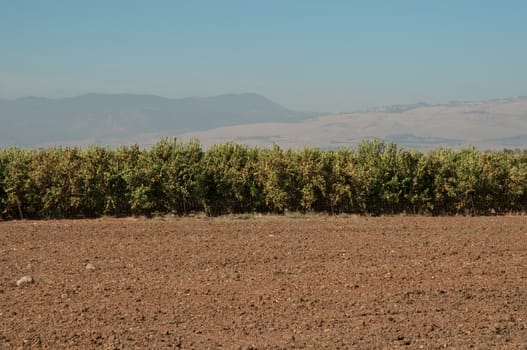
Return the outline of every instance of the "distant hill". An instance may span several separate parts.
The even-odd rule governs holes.
[[[184,138],[199,138],[205,146],[229,140],[233,140],[247,144],[262,146],[268,146],[276,143],[286,148],[297,148],[305,145],[331,149],[356,146],[364,139],[379,139],[394,142],[403,147],[427,150],[443,147],[457,148],[471,146],[483,149],[527,148],[527,97],[504,98],[475,102],[453,102],[446,104],[431,105],[423,103],[376,108],[358,112],[332,114],[298,122],[278,123],[263,123],[255,125],[240,125],[180,135]]]
[[[95,143],[105,145],[127,144],[135,142],[148,144],[152,139],[164,136],[172,136],[183,133],[242,124],[273,122],[299,121],[316,115],[292,111],[257,94],[247,93],[222,95],[212,97],[172,99],[149,95],[119,94],[88,94],[69,98],[53,99],[34,97],[26,97],[13,100],[0,99],[0,147],[15,145],[30,147],[73,144],[84,145]]]
[[[257,94],[235,94],[198,98],[171,99],[149,95],[113,94],[88,94],[75,97],[59,99],[28,97],[11,100],[0,99],[0,147],[15,145],[27,147],[37,147],[55,145],[86,145],[95,144],[112,146],[135,143],[145,146],[155,143],[162,137],[176,136],[184,140],[198,138],[204,146],[230,141],[266,147],[276,143],[285,148],[299,148],[305,146],[316,146],[327,149],[356,146],[365,138],[392,141],[404,147],[425,150],[447,147],[455,148],[473,146],[483,149],[527,148],[527,97],[518,97],[472,102],[455,102],[434,105],[422,103],[381,107],[357,112],[324,115],[292,111]]]

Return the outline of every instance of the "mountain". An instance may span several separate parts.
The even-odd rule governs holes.
[[[141,143],[163,136],[171,136],[182,133],[235,125],[268,122],[297,121],[315,116],[313,113],[304,113],[292,111],[273,102],[258,94],[247,93],[222,95],[212,97],[172,99],[149,95],[117,94],[88,94],[69,98],[53,99],[34,97],[26,97],[13,100],[0,100],[0,147],[15,145],[30,147],[73,144],[84,145],[95,143],[106,145],[127,144],[135,142]]]
[[[298,148],[307,145],[330,149],[345,147],[355,147],[364,139],[379,139],[394,142],[403,147],[427,150],[443,147],[456,148],[474,146],[480,149],[527,148],[527,97],[504,98],[475,102],[455,102],[433,105],[423,103],[382,107],[358,112],[333,114],[295,122],[277,123],[265,123],[224,127],[201,132],[188,133],[180,136],[184,138],[199,138],[205,146],[229,140],[266,147],[276,143],[285,148]]]
[[[154,143],[160,138],[176,136],[183,140],[198,138],[205,147],[218,143],[232,141],[252,145],[267,147],[275,143],[285,148],[300,148],[306,146],[316,146],[328,149],[357,146],[362,140],[374,138],[394,142],[404,147],[425,150],[447,147],[455,148],[474,146],[480,149],[527,148],[527,97],[504,98],[473,102],[457,101],[444,104],[431,104],[421,103],[380,107],[362,111],[324,115],[313,113],[303,113],[292,111],[256,94],[235,94],[196,98],[171,99],[150,95],[110,94],[88,94],[71,98],[55,99],[28,97],[11,100],[0,100],[0,147],[15,145],[27,147],[37,147],[55,145],[86,145],[95,144],[112,146],[135,143],[145,147]]]

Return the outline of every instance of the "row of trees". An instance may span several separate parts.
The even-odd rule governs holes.
[[[277,146],[267,149],[257,148],[231,143],[216,145],[204,151],[198,142],[181,143],[176,140],[163,139],[149,149],[140,149],[137,145],[112,149],[94,146],[89,148],[53,148],[34,150],[11,148],[0,150],[0,212],[3,218],[57,218],[168,214],[183,215],[198,211],[213,215],[248,212],[279,213],[286,211],[319,211],[333,213],[352,213],[376,215],[402,213],[443,215],[524,212],[527,207],[527,157],[526,153],[500,152],[482,152],[472,148],[459,150],[441,149],[426,153],[398,148],[395,144],[378,141],[365,141],[355,149],[342,149],[335,151],[307,148],[299,150],[283,150]]]

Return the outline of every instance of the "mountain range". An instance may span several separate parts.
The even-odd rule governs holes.
[[[183,140],[198,138],[204,146],[230,141],[266,147],[276,143],[285,148],[295,148],[313,146],[329,149],[355,146],[365,139],[375,138],[394,142],[404,147],[426,150],[442,147],[458,148],[472,146],[482,149],[527,148],[527,97],[517,97],[471,102],[452,102],[444,104],[429,104],[423,103],[389,106],[347,113],[316,113],[292,111],[258,94],[247,93],[203,97],[172,99],[149,95],[115,94],[88,94],[69,98],[53,99],[34,97],[25,97],[12,100],[0,99],[0,148],[15,145],[25,147],[42,147],[54,145],[81,145],[97,144],[108,146],[136,143],[142,146],[149,146],[162,137],[177,137]]]
[[[299,121],[313,116],[316,114],[291,111],[257,94],[247,93],[243,94],[229,94],[211,97],[172,99],[151,95],[115,94],[88,94],[69,98],[53,99],[37,97],[26,97],[13,100],[0,100],[0,147],[15,145],[27,147],[36,147],[54,145],[83,145],[94,144],[111,145],[137,143],[144,144],[163,136],[172,136],[187,132],[203,130],[234,125],[268,122]]]
[[[266,123],[225,127],[199,132],[188,133],[180,136],[184,138],[199,138],[205,146],[230,140],[266,147],[275,143],[285,148],[300,148],[306,146],[316,146],[327,149],[336,149],[344,147],[353,148],[365,139],[378,139],[393,142],[405,148],[419,149],[424,151],[444,147],[454,148],[475,147],[482,150],[491,149],[527,149],[527,96],[472,102],[452,102],[445,104],[429,104],[423,103],[382,107],[349,113],[336,113],[324,115],[296,122]]]

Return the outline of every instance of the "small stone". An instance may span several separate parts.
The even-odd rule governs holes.
[[[88,263],[85,268],[87,269],[85,270],[91,271],[95,270],[95,266],[93,265],[94,264]]]
[[[19,279],[16,283],[18,287],[21,287],[32,284],[35,282],[34,278],[31,276],[23,276],[23,277]]]

